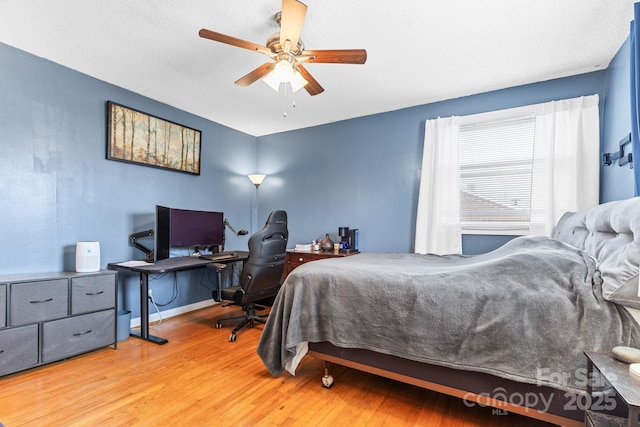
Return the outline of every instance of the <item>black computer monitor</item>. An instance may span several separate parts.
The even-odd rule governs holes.
[[[155,260],[169,258],[171,248],[214,247],[220,247],[224,245],[224,214],[220,212],[180,209],[156,206],[155,251]]]

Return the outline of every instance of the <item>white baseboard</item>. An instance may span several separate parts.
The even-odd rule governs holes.
[[[155,306],[150,303],[149,308],[150,313],[149,320],[150,324],[158,321],[193,311],[218,304],[218,303],[211,299],[171,309],[159,313],[155,312]],[[131,319],[131,328],[139,327],[141,323],[140,317]]]

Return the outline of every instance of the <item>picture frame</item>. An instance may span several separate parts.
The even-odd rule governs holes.
[[[201,131],[130,108],[108,100],[107,105],[107,159],[171,170],[200,176],[201,140]]]

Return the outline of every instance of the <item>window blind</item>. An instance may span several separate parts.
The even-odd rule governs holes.
[[[504,120],[461,125],[459,135],[460,201],[462,228],[467,231],[480,230],[484,231],[527,227],[530,219],[532,166],[535,131],[535,116],[530,116]]]

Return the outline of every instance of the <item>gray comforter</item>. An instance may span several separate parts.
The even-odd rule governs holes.
[[[490,253],[479,255],[359,254],[351,257],[327,259],[302,265],[289,275],[277,297],[259,343],[258,352],[268,370],[277,377],[294,357],[299,343],[328,341],[339,347],[368,349],[409,359],[466,370],[479,371],[522,382],[550,385],[563,390],[584,390],[586,361],[582,350],[608,350],[617,345],[638,346],[639,327],[625,309],[602,299],[600,274],[595,260],[572,246],[544,237],[519,237]]]

